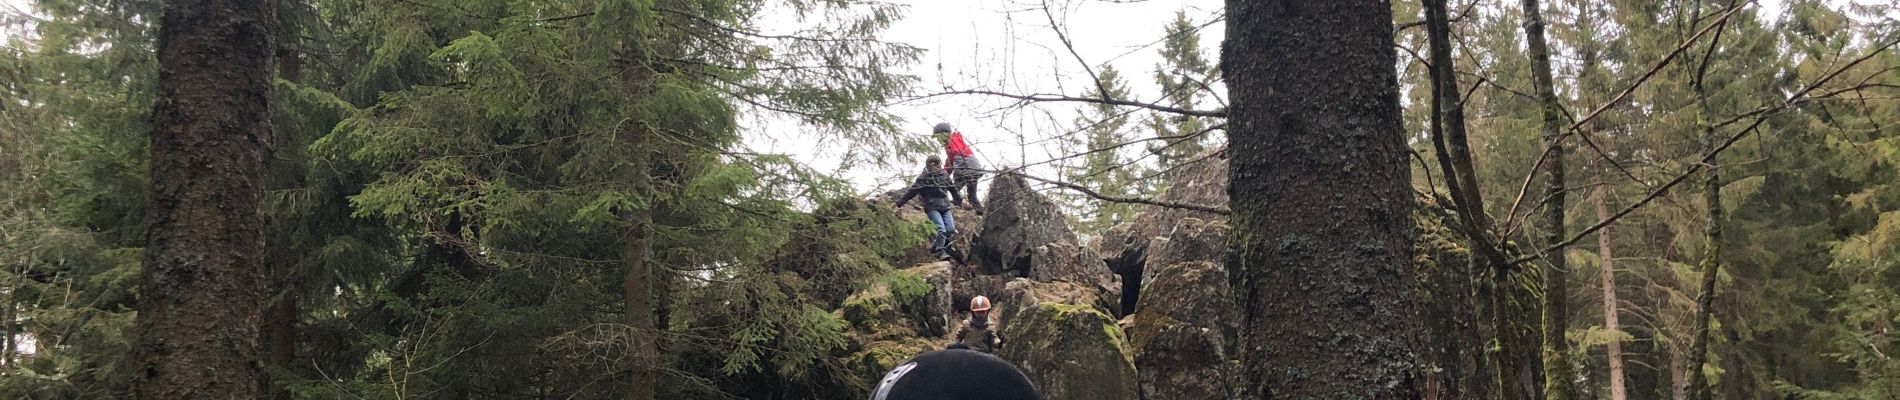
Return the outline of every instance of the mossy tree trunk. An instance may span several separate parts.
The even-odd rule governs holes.
[[[260,379],[259,322],[266,300],[264,274],[265,220],[262,205],[269,127],[272,2],[236,0],[178,0],[166,2],[160,19],[157,52],[160,68],[152,117],[151,216],[136,321],[137,340],[133,350],[133,385],[139,399],[257,399]]]
[[[1524,26],[1535,94],[1541,106],[1541,128],[1547,151],[1541,172],[1544,185],[1544,200],[1541,222],[1545,247],[1556,247],[1566,239],[1565,219],[1566,208],[1565,153],[1561,135],[1563,110],[1555,94],[1549,50],[1545,34],[1545,23],[1538,0],[1523,0]],[[1568,269],[1564,251],[1559,249],[1543,256],[1547,269],[1543,272],[1542,353],[1545,372],[1544,395],[1551,400],[1569,400],[1577,397],[1569,355],[1570,347],[1566,337],[1568,311]]]
[[[1459,214],[1460,225],[1490,280],[1480,292],[1490,305],[1490,318],[1496,338],[1492,359],[1497,387],[1502,399],[1542,399],[1543,370],[1541,353],[1532,349],[1539,347],[1537,322],[1531,320],[1539,307],[1527,288],[1512,279],[1518,276],[1517,271],[1492,235],[1468,142],[1461,96],[1451,49],[1451,28],[1445,0],[1424,0],[1433,98],[1432,135],[1440,164],[1447,176],[1447,184]]]
[[[1242,315],[1239,352],[1241,399],[1410,399],[1419,397],[1409,285],[1413,236],[1410,174],[1400,115],[1390,3],[1371,1],[1227,1],[1228,27],[1221,66],[1230,90],[1230,189],[1234,235],[1226,264]]]

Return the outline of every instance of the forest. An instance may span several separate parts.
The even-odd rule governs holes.
[[[947,19],[939,0],[0,0],[0,399],[884,399],[886,372],[963,340],[969,329],[995,330],[994,353],[1050,400],[1300,399],[1675,400],[1900,399],[1900,234],[1900,4],[1877,0],[983,0],[1008,27]],[[988,37],[906,41],[920,24],[1002,32]],[[948,58],[989,68],[964,76]]]

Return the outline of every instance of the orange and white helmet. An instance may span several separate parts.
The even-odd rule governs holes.
[[[978,295],[971,299],[970,306],[970,311],[975,312],[986,311],[990,310],[992,306],[991,302],[987,297]]]

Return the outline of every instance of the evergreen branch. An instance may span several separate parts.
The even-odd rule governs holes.
[[[597,13],[590,11],[571,15],[539,19],[536,21],[545,23],[550,22],[556,22],[588,17],[595,15]]]
[[[1182,115],[1215,118],[1226,118],[1226,110],[1194,110],[1115,98],[1076,97],[1064,95],[1041,94],[1029,95],[1022,95],[986,90],[953,90],[923,96],[923,98],[952,95],[967,94],[997,96],[1028,102],[1075,102],[1136,107],[1162,112]]]
[[[1510,261],[1513,265],[1536,260],[1547,254],[1561,250],[1604,228],[1666,193],[1675,186],[1685,181],[1702,170],[1715,164],[1716,157],[1737,142],[1753,133],[1774,114],[1788,109],[1802,102],[1807,94],[1844,73],[1849,69],[1899,44],[1900,40],[1894,40],[1875,48],[1864,55],[1852,61],[1796,92],[1781,103],[1743,114],[1752,116],[1753,122],[1704,155],[1686,170],[1665,184],[1651,191],[1640,200],[1567,239],[1533,254]]]
[[[682,16],[700,23],[713,29],[732,34],[763,39],[832,43],[885,43],[873,37],[847,38],[815,37],[781,34],[770,34],[730,27],[719,22],[698,14],[661,7],[653,7],[654,11]]]
[[[1609,100],[1599,105],[1581,119],[1574,122],[1546,146],[1524,177],[1510,208],[1507,213],[1505,226],[1512,225],[1517,216],[1517,212],[1528,192],[1537,171],[1541,169],[1568,136],[1579,131],[1582,126],[1595,119],[1608,109],[1624,100],[1679,56],[1693,46],[1701,37],[1718,28],[1718,24],[1710,24],[1687,39],[1671,51],[1629,85]],[[1736,6],[1719,16],[1718,23],[1725,22],[1745,7]]]

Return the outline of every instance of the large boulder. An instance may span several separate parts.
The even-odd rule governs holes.
[[[1227,246],[1228,226],[1220,220],[1208,221],[1193,217],[1187,217],[1178,221],[1172,231],[1152,239],[1146,247],[1142,263],[1139,268],[1121,271],[1125,283],[1122,287],[1122,310],[1124,314],[1138,312],[1139,301],[1146,282],[1153,279],[1167,266],[1189,262],[1222,262]]]
[[[1140,270],[1142,282],[1152,281],[1159,272],[1171,265],[1190,262],[1222,262],[1227,249],[1227,238],[1230,228],[1221,220],[1208,221],[1188,216],[1178,221],[1170,233],[1152,239],[1146,251],[1147,255]]]
[[[922,278],[929,289],[923,294],[899,306],[911,318],[917,322],[916,326],[922,334],[932,337],[939,337],[948,333],[952,321],[957,318],[953,301],[953,283],[954,275],[950,264],[946,262],[935,262],[921,265],[902,271]]]
[[[1112,318],[1092,306],[1058,303],[1043,303],[1020,310],[1013,318],[1002,321],[1002,334],[1006,341],[998,356],[1015,364],[1034,382],[1047,400],[1137,400],[1140,396],[1134,357],[1123,332]]]
[[[1179,221],[1188,218],[1196,218],[1206,221],[1225,221],[1226,217],[1220,214],[1177,208],[1148,206],[1129,220],[1110,229],[1094,242],[1098,253],[1109,265],[1112,270],[1125,276],[1136,272],[1145,264],[1151,240],[1173,229]],[[1225,148],[1217,148],[1194,158],[1171,173],[1167,188],[1156,199],[1167,202],[1222,208],[1228,207],[1227,190],[1228,186],[1227,155]]]
[[[929,320],[936,319],[949,320],[950,307],[946,303],[937,308],[931,298],[941,296],[925,275],[943,267],[924,265],[912,269],[893,271],[879,277],[868,287],[846,298],[838,312],[851,328],[871,339],[882,339],[933,336],[929,332],[946,328],[932,329]],[[944,315],[930,315],[939,312]],[[942,299],[947,303],[947,295]]]
[[[999,294],[991,296],[999,317],[1006,321],[1014,317],[1020,311],[1041,304],[1065,304],[1085,306],[1107,314],[1114,304],[1105,302],[1106,295],[1095,288],[1068,282],[1039,282],[1023,278],[1016,278],[1007,282]]]
[[[1013,174],[1002,174],[992,182],[986,205],[988,212],[984,219],[981,231],[976,236],[972,253],[974,263],[980,265],[990,274],[1010,273],[1018,276],[1033,277],[1041,265],[1035,263],[1034,252],[1037,247],[1059,242],[1075,243],[1075,235],[1057,204],[1029,186],[1022,176]]]
[[[1111,272],[1092,249],[1069,242],[1056,242],[1037,247],[1032,252],[1032,259],[1037,268],[1031,270],[1029,279],[1040,282],[1065,282],[1092,290],[1098,297],[1097,302],[1102,305],[1114,315],[1121,311],[1121,293],[1123,288],[1120,276]]]
[[[875,278],[869,286],[845,299],[840,309],[834,313],[848,324],[849,358],[858,373],[874,379],[900,362],[923,352],[941,348],[949,342],[948,334],[958,317],[951,304],[951,281],[953,277],[949,262],[934,262],[890,272]]]
[[[1145,287],[1128,333],[1134,348],[1142,392],[1150,399],[1218,399],[1233,398],[1229,381],[1233,373],[1234,347],[1237,342],[1238,310],[1230,292],[1225,271],[1219,264],[1208,262],[1187,262],[1165,266]]]

